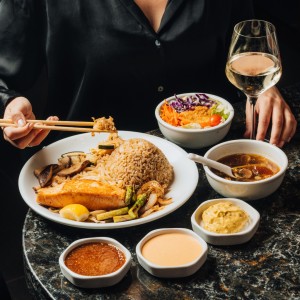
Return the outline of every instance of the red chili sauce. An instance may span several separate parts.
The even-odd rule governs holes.
[[[92,242],[94,243],[89,243],[79,246],[71,251],[67,256],[65,260],[65,264],[69,269],[78,274],[88,276],[96,276],[108,274],[112,273],[118,270],[124,264],[126,259],[124,254],[121,250],[114,246],[110,244],[103,242]]]

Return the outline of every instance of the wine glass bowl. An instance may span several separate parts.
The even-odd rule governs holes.
[[[256,124],[255,123],[255,107],[256,101],[259,95],[277,83],[281,77],[282,69],[279,48],[277,40],[275,26],[269,22],[261,20],[246,20],[235,25],[230,44],[226,66],[226,75],[228,79],[232,84],[245,93],[251,106],[252,116],[252,130],[250,138],[255,139]]]

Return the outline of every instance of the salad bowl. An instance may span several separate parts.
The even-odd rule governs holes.
[[[232,106],[228,101],[218,95],[199,93],[195,92],[193,93],[185,93],[173,96],[163,100],[157,106],[155,110],[155,115],[160,130],[166,139],[182,147],[192,149],[198,149],[210,146],[216,144],[226,136],[230,128],[234,114],[234,110]],[[197,113],[202,110],[204,111],[203,115]]]

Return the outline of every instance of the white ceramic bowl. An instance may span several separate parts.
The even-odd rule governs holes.
[[[208,249],[206,242],[200,237],[191,230],[183,228],[162,228],[150,232],[137,244],[136,248],[136,252],[138,261],[143,268],[151,274],[157,277],[166,278],[173,278],[184,277],[189,276],[195,273],[204,263],[206,261]],[[166,234],[167,233],[181,233],[186,234],[194,238],[200,245],[201,251],[195,260],[189,263],[184,264],[176,266],[162,266],[154,263],[145,258],[142,253],[142,249],[146,242],[155,237],[162,234]],[[163,251],[163,249],[159,249],[159,251]]]
[[[206,94],[211,98],[219,101],[224,104],[230,113],[228,119],[223,123],[214,127],[201,129],[190,129],[173,126],[164,121],[160,116],[161,107],[165,101],[169,101],[174,99],[174,96],[168,98],[160,102],[157,106],[155,110],[155,116],[157,120],[159,128],[163,135],[169,140],[173,142],[182,147],[193,149],[198,149],[210,146],[217,143],[223,139],[227,134],[230,128],[234,114],[234,110],[231,104],[226,100],[216,95],[210,94]],[[197,93],[195,92],[193,93],[185,93],[177,95],[179,97],[189,96]]]
[[[209,167],[205,166],[204,167],[207,179],[212,188],[221,195],[225,197],[232,197],[244,200],[254,200],[263,198],[268,196],[277,190],[282,183],[288,164],[288,159],[285,153],[279,148],[267,142],[247,139],[242,139],[238,140],[235,140],[224,142],[214,146],[205,153],[204,157],[215,160],[217,160],[225,156],[240,153],[257,154],[266,157],[278,165],[280,169],[280,171],[271,177],[261,180],[253,182],[244,182],[232,181],[221,178],[211,171]]]
[[[59,258],[59,263],[61,271],[66,278],[73,284],[79,287],[84,288],[98,288],[111,286],[116,284],[121,281],[126,274],[129,270],[131,265],[131,253],[120,243],[116,240],[111,238],[105,237],[96,237],[92,238],[86,238],[77,240],[70,244],[62,253]],[[72,271],[65,265],[65,261],[66,257],[70,251],[83,244],[91,243],[93,242],[100,242],[107,243],[116,247],[124,253],[126,261],[121,267],[121,268],[114,272],[109,274],[98,276],[87,276],[78,274]]]
[[[233,245],[245,243],[249,241],[253,237],[257,230],[259,225],[260,217],[259,212],[247,203],[239,199],[231,198],[224,198],[222,199],[216,199],[208,200],[200,204],[191,217],[191,222],[194,232],[204,239],[207,243],[215,245]],[[227,201],[228,201],[238,206],[242,209],[248,214],[249,218],[248,222],[243,230],[237,233],[224,234],[211,232],[203,228],[202,213],[210,206],[217,203]]]

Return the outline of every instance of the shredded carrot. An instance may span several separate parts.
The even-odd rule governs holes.
[[[192,123],[196,123],[200,124],[203,128],[209,126],[210,126],[210,118],[211,110],[206,107],[197,107],[193,110],[183,112],[179,113],[165,101],[161,108],[160,115],[163,120],[169,124],[175,126],[183,126]]]
[[[165,101],[161,108],[160,114],[163,120],[169,124],[175,126],[180,126],[180,118],[178,113]]]

